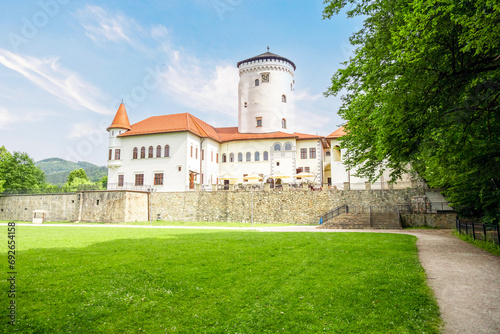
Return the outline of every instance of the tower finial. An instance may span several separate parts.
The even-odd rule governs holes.
[[[269,45],[268,44],[267,49],[268,53],[270,49]]]
[[[121,100],[121,104],[123,104],[123,97]]]

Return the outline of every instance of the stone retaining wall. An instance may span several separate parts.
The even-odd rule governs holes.
[[[451,229],[456,226],[456,221],[457,215],[454,211],[449,213],[429,213],[421,214],[401,213],[401,220],[403,228],[408,227],[431,227]]]
[[[46,221],[120,222],[148,221],[148,193],[125,191],[88,191],[84,192],[61,194],[29,195],[12,195],[0,197],[0,220],[31,220],[33,210],[40,209],[49,211]],[[330,190],[320,191],[253,191],[253,209],[254,222],[271,223],[288,223],[303,224],[318,223],[319,216],[332,209],[344,204],[358,207],[371,206],[379,208],[378,212],[394,209],[396,204],[409,202],[412,197],[422,195],[424,189],[415,188],[396,190],[371,190],[349,191]],[[232,222],[250,222],[252,214],[252,191],[218,191],[208,192],[197,191],[193,192],[163,193],[151,193],[151,209],[152,219],[157,219],[158,214],[162,220],[173,221],[209,221]]]

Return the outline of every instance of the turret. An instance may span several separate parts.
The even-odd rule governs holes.
[[[128,117],[123,101],[119,107],[111,125],[106,129],[109,133],[109,140],[108,163],[108,167],[117,167],[121,165],[122,156],[121,147],[122,146],[121,139],[117,137],[123,133],[131,129],[130,123]]]
[[[238,129],[240,133],[267,133],[280,131],[288,133],[294,133],[294,72],[296,68],[295,64],[291,61],[285,58],[269,52],[269,47],[267,52],[257,56],[238,62],[239,74],[240,78],[238,96]]]

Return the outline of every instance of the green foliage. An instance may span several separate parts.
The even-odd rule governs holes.
[[[475,240],[469,235],[464,234],[460,234],[456,229],[453,233],[458,238],[471,244],[492,254],[500,257],[500,246],[497,245],[491,242],[485,242],[487,241],[477,239]]]
[[[46,159],[36,162],[36,165],[42,169],[47,176],[47,182],[58,185],[64,185],[67,181],[69,173],[73,170],[83,168],[85,171],[90,181],[95,182],[99,181],[103,176],[107,175],[107,167],[103,166],[99,166],[86,162],[80,161],[76,163],[58,158],[49,158],[51,159]]]
[[[0,195],[4,190],[5,188],[3,186],[6,181],[4,180],[0,180]]]
[[[172,333],[277,333],[439,333],[439,309],[426,284],[425,274],[419,263],[415,237],[407,235],[356,233],[265,233],[175,229],[159,229],[60,227],[35,228],[18,226],[23,241],[18,248],[22,255],[22,270],[17,277],[17,300],[24,301],[18,304],[16,326],[2,325],[11,333],[66,333],[85,332],[108,333]],[[1,280],[0,289],[8,291],[8,281]]]
[[[85,171],[81,168],[80,169],[74,170],[69,173],[67,183],[69,184],[73,183],[76,179],[80,179],[82,180],[89,181]],[[79,182],[81,182],[80,180]]]
[[[45,183],[45,175],[42,170],[35,166],[33,159],[29,157],[27,153],[15,152],[12,154],[6,150],[3,145],[0,149],[0,181],[3,181],[1,186],[5,189],[13,190],[22,189],[41,189]]]
[[[347,16],[351,17],[361,15],[365,17],[364,28],[351,37],[351,44],[358,46],[355,55],[332,77],[332,85],[325,95],[334,95],[347,91],[339,113],[347,122],[346,127],[347,135],[342,138],[342,145],[349,150],[347,165],[359,166],[358,175],[376,179],[384,169],[391,168],[393,180],[408,172],[417,172],[433,187],[445,188],[449,200],[460,209],[462,214],[482,217],[486,220],[499,222],[500,216],[500,103],[500,3],[491,0],[459,1],[417,0],[411,2],[391,0],[325,0],[324,18],[330,18],[348,6]]]
[[[102,177],[99,181],[101,184],[103,189],[107,189],[108,177],[108,175],[106,175]]]

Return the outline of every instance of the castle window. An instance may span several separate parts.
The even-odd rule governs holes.
[[[136,147],[134,147],[133,152],[133,159],[137,159],[138,157],[138,148]]]
[[[148,158],[153,158],[153,146],[150,146],[148,150]]]
[[[255,82],[255,86],[259,86],[259,79],[256,79]]]
[[[290,143],[285,143],[285,151],[291,151],[292,149],[292,144]]]
[[[154,180],[154,185],[163,185],[163,173],[155,173]]]
[[[145,154],[146,150],[144,146],[142,147],[141,148],[141,159],[144,159],[145,158]]]
[[[251,161],[251,154],[252,153],[248,152],[246,154],[246,160],[247,162]]]
[[[280,143],[276,143],[273,148],[274,148],[274,151],[281,151],[281,145]]]
[[[204,160],[204,151],[202,148],[201,153],[201,159]]]
[[[109,152],[108,160],[112,160],[112,149],[110,149]]]
[[[135,177],[135,186],[143,186],[144,184],[144,174],[136,174]]]
[[[243,160],[243,156],[241,152],[239,153],[238,154],[238,162],[242,162]]]
[[[193,146],[191,146],[190,149],[190,156],[192,159],[193,155]]]
[[[316,157],[316,148],[310,148],[309,153],[310,157],[308,158],[312,159],[315,159]]]
[[[304,172],[310,173],[310,167],[304,167]]]
[[[115,149],[115,160],[120,160],[121,156],[120,158],[121,154],[121,150],[119,149]]]
[[[169,145],[165,145],[164,153],[164,157],[170,157],[170,149]]]
[[[227,160],[226,154],[223,154],[222,157],[222,163],[226,163],[226,158]]]
[[[258,127],[262,127],[262,117],[257,117],[256,120],[256,126]]]
[[[247,102],[245,102],[244,105],[245,108],[247,108]]]
[[[161,157],[161,154],[162,148],[159,144],[156,149],[156,157],[159,158]]]
[[[255,152],[254,157],[254,161],[260,161],[260,154],[259,152]]]
[[[230,162],[234,162],[234,153],[230,153]]]
[[[195,151],[195,159],[198,159],[198,149],[196,146]]]
[[[217,152],[216,154],[216,162],[217,164],[219,159],[219,155]]]
[[[269,160],[268,157],[268,152],[266,151],[264,151],[263,156],[263,161],[268,161]]]
[[[282,102],[285,103],[287,102],[286,95],[282,95]]]
[[[327,157],[331,156],[331,152],[330,151],[326,151],[326,155]]]
[[[211,162],[213,162],[213,151],[211,151]]]
[[[339,146],[337,145],[336,144],[333,148],[333,161],[341,161],[341,151]]]
[[[300,151],[300,158],[303,159],[307,159],[307,148],[301,148]]]
[[[286,124],[286,120],[284,117],[282,120],[282,128],[285,129],[287,128]]]
[[[114,136],[114,131],[112,131],[112,136]]]
[[[124,183],[124,175],[118,175],[118,187],[123,187]]]

